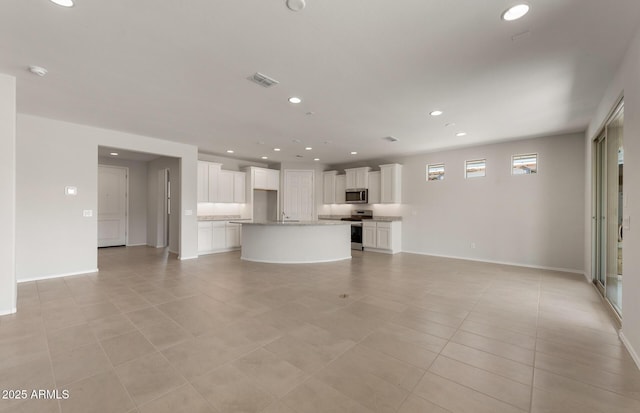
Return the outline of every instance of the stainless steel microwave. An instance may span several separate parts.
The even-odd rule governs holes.
[[[346,189],[345,200],[347,204],[368,204],[368,189]]]

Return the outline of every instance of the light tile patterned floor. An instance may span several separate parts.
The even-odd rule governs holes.
[[[307,413],[358,412],[563,412],[640,412],[640,373],[617,337],[615,326],[592,286],[580,275],[404,254],[354,253],[352,261],[317,265],[277,265],[240,262],[238,253],[217,254],[182,262],[167,257],[163,251],[145,247],[100,249],[100,273],[19,284],[18,314],[0,318],[0,390],[68,389],[69,400],[0,400],[0,412],[222,412]]]

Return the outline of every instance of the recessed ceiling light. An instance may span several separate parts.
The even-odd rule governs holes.
[[[234,153],[234,150],[228,150],[225,152],[232,154]]]
[[[58,5],[65,7],[72,7],[74,4],[73,0],[49,0],[52,2]]]
[[[429,115],[434,116],[439,116],[443,114],[443,111],[439,110],[435,110],[429,113],[431,114]]]
[[[45,68],[38,66],[33,65],[28,67],[28,69],[31,73],[41,77],[45,76],[48,72]]]
[[[111,152],[110,155],[113,156],[117,156],[120,155],[116,152]]]
[[[467,133],[465,132],[460,132],[456,133],[457,138],[458,137],[462,137],[467,135]]]
[[[274,148],[273,150],[277,152],[281,151],[281,149],[279,148]]]
[[[309,151],[313,149],[312,147],[305,147],[305,150]]]
[[[263,156],[260,158],[265,160],[269,158],[266,156]]]
[[[359,153],[355,151],[353,151],[349,153],[352,155],[356,155]]]
[[[290,97],[288,100],[289,102],[293,104],[297,104],[301,103],[302,100],[298,97]]]
[[[321,159],[319,158],[314,158],[314,161],[318,161]]]
[[[525,4],[519,4],[511,7],[502,13],[501,18],[506,21],[513,21],[521,18],[528,13],[529,9],[530,9],[529,5]]]

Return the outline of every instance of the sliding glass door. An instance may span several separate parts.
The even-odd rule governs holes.
[[[623,137],[624,109],[622,102],[607,123],[603,132],[594,143],[594,236],[594,282],[616,311],[621,315],[622,305],[623,254],[623,206],[624,202],[623,189],[624,156]]]

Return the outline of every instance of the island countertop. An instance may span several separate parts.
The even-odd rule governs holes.
[[[290,264],[313,263],[328,262],[351,259],[351,224],[347,221],[237,221],[233,223],[242,224],[242,236],[241,259],[256,262]]]

